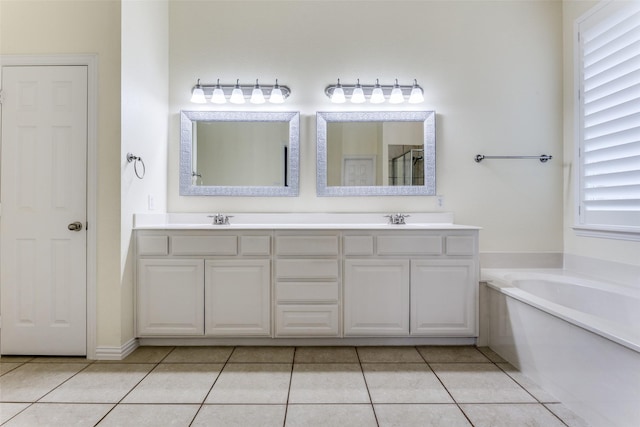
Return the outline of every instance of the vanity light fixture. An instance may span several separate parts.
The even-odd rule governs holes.
[[[254,104],[262,104],[266,102],[277,104],[283,103],[285,99],[290,96],[291,92],[289,87],[279,85],[277,79],[275,85],[263,85],[259,83],[257,78],[255,85],[241,85],[238,78],[235,84],[220,84],[219,78],[215,84],[201,84],[199,78],[196,84],[192,89],[191,103],[206,103],[208,98],[212,103],[219,104],[223,104],[228,101],[234,104],[244,104],[247,99]]]
[[[206,100],[204,92],[201,85],[200,84],[200,79],[198,79],[197,83],[193,89],[192,90],[191,102],[196,103],[206,103]]]
[[[354,103],[362,103],[368,101],[373,104],[383,103],[388,100],[391,104],[399,104],[405,102],[408,98],[408,102],[413,104],[424,102],[424,92],[415,79],[413,85],[400,85],[396,79],[394,85],[380,85],[378,78],[374,85],[361,85],[358,78],[356,85],[346,85],[341,83],[339,79],[337,85],[330,85],[325,88],[325,94],[335,103],[344,103],[347,99]]]

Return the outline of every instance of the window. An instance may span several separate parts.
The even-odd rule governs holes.
[[[607,2],[598,6],[587,15],[576,22],[578,51],[576,58],[577,88],[578,187],[577,232],[584,235],[640,240],[640,4],[636,2]]]

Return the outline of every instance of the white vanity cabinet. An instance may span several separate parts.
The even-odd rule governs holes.
[[[260,231],[248,232],[210,231],[145,231],[137,231],[136,247],[137,251],[136,321],[138,336],[243,336],[262,337],[271,335],[271,232]]]
[[[340,274],[339,251],[340,233],[335,231],[323,232],[302,231],[298,232],[276,231],[275,242],[275,337],[340,337],[339,321],[340,317]]]
[[[343,238],[344,266],[344,325],[345,336],[430,336],[471,337],[477,335],[477,296],[478,278],[477,253],[477,231],[402,231],[392,232],[346,232]]]

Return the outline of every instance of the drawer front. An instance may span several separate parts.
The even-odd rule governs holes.
[[[442,236],[377,236],[377,255],[440,255],[443,251]]]
[[[473,236],[446,236],[446,255],[467,255],[469,256],[475,254],[475,240]]]
[[[276,255],[283,255],[294,256],[298,255],[302,256],[309,255],[338,255],[339,249],[339,241],[338,236],[278,236],[276,239]]]
[[[171,240],[171,251],[172,255],[199,255],[203,256],[210,255],[238,255],[238,247],[237,236],[173,236]]]
[[[373,236],[344,236],[343,241],[343,247],[344,255],[348,256],[353,255],[366,256],[370,256],[374,254],[374,249]]]
[[[139,255],[147,256],[151,255],[156,256],[164,256],[168,255],[168,236],[139,236],[137,240],[137,249]]]
[[[276,261],[276,277],[282,279],[332,279],[337,280],[339,273],[338,261],[333,259],[326,260],[320,259],[280,259]]]
[[[281,303],[284,302],[321,302],[334,303],[338,302],[339,294],[338,282],[313,282],[278,282],[276,285],[276,301]]]
[[[338,317],[338,305],[278,305],[276,308],[276,336],[299,336],[303,337],[310,336],[330,336],[335,337],[339,336]]]
[[[270,236],[240,236],[240,251],[241,255],[263,255],[268,256],[271,252],[271,240]]]

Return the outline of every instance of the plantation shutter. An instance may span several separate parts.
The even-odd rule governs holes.
[[[635,231],[640,231],[640,8],[638,3],[631,3],[613,13],[605,6],[579,24],[580,93],[579,106],[580,178],[580,194],[579,221],[581,225]]]

